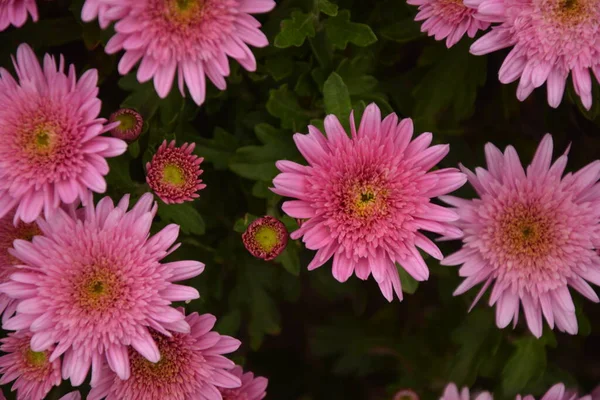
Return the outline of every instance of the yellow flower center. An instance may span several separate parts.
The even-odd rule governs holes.
[[[122,113],[115,117],[115,120],[120,122],[120,124],[117,129],[124,131],[129,130],[135,127],[137,123],[137,120],[134,115],[133,115],[126,113]]]
[[[531,258],[536,258],[548,251],[553,241],[552,226],[548,218],[535,207],[529,207],[520,205],[507,211],[500,221],[500,240],[503,248],[512,256]]]
[[[174,22],[185,24],[189,23],[193,21],[202,14],[205,2],[205,0],[167,0],[168,4],[167,11],[167,18]]]
[[[121,296],[121,291],[123,284],[121,279],[114,273],[108,269],[101,266],[90,266],[90,271],[83,275],[76,285],[76,296],[80,305],[83,309],[100,311],[112,308]]]
[[[185,182],[185,178],[184,171],[179,166],[172,164],[167,164],[163,170],[163,182],[174,185],[179,186],[183,185]]]
[[[265,225],[258,228],[255,234],[255,240],[262,250],[268,253],[272,251],[279,242],[278,234],[276,230],[269,226]]]
[[[38,367],[45,366],[48,361],[47,357],[46,352],[42,351],[43,352],[38,352],[32,351],[30,348],[26,350],[25,359],[26,359],[28,364],[33,367]]]
[[[359,185],[351,188],[349,195],[350,199],[347,203],[348,213],[353,216],[362,219],[379,216],[384,216],[387,212],[387,200],[388,194],[387,190],[378,188],[370,185]]]

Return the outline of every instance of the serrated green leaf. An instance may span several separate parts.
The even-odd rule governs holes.
[[[352,107],[350,96],[348,89],[342,78],[336,72],[332,72],[324,85],[323,91],[325,106],[325,110],[327,114],[332,114],[338,117],[342,124],[348,125],[348,120]],[[346,126],[347,132],[349,127]]]
[[[233,228],[234,231],[240,233],[244,233],[248,227],[252,222],[258,218],[258,217],[249,213],[246,213],[243,218],[237,219]]]
[[[299,276],[301,266],[299,257],[297,244],[294,242],[289,242],[285,249],[274,261],[279,263],[290,273],[295,276]]]
[[[274,44],[276,47],[283,48],[294,46],[298,47],[304,44],[307,37],[314,37],[316,33],[315,28],[315,15],[308,13],[303,13],[299,11],[294,11],[291,15],[291,19],[284,20],[281,24],[281,30],[275,38]]]
[[[173,204],[169,205],[165,204],[160,204],[158,210],[158,214],[165,222],[178,224],[182,232],[186,234],[203,235],[205,232],[205,224],[203,219],[199,212],[194,207],[191,203],[185,203],[181,204]]]
[[[205,161],[213,164],[215,168],[219,170],[223,169],[227,169],[231,158],[234,156],[235,152],[239,146],[238,140],[232,135],[224,129],[217,127],[214,132],[213,138],[209,139],[199,138],[197,141],[196,153],[205,158]]]
[[[310,118],[311,114],[300,106],[295,93],[289,90],[287,84],[277,89],[271,90],[270,93],[269,99],[266,106],[270,114],[280,119],[282,127],[299,131],[305,126]]]
[[[369,26],[364,24],[351,22],[350,19],[350,11],[346,10],[341,10],[337,16],[325,20],[325,26],[326,34],[334,47],[342,50],[346,48],[349,42],[362,47],[369,46],[377,41],[377,37]]]
[[[336,71],[342,78],[347,85],[350,96],[360,95],[372,92],[376,89],[378,82],[373,76],[367,74],[370,64],[369,60],[365,57],[358,57],[352,60],[345,59],[340,62]]]
[[[277,81],[279,81],[291,75],[293,71],[294,64],[291,58],[286,56],[279,56],[275,57],[271,57],[266,60],[266,67],[270,75]]]
[[[327,15],[332,16],[336,16],[338,13],[338,6],[335,4],[328,0],[316,0],[317,8],[318,6],[319,11]]]
[[[533,337],[527,337],[516,340],[513,344],[516,348],[503,369],[502,376],[502,385],[504,392],[508,395],[513,395],[520,392],[528,383],[542,376],[546,368],[547,361],[546,356],[546,351],[543,342]]]

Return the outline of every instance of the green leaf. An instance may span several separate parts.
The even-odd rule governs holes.
[[[237,335],[241,325],[241,313],[239,309],[235,309],[218,318],[215,328],[220,334],[233,336]]]
[[[279,81],[291,75],[293,71],[294,67],[293,61],[290,57],[282,56],[273,57],[267,58],[266,63],[266,67],[270,75],[277,81]]]
[[[270,114],[280,119],[282,127],[299,131],[305,127],[311,115],[308,111],[304,110],[299,104],[295,93],[289,90],[287,84],[280,86],[280,88],[271,90],[270,93],[269,99],[266,106]]]
[[[238,140],[232,135],[224,129],[218,127],[214,129],[214,134],[212,139],[199,138],[197,141],[196,153],[205,158],[205,161],[213,164],[216,170],[227,169],[230,161],[239,145]]]
[[[281,263],[284,268],[290,273],[295,276],[299,276],[301,266],[298,251],[298,243],[290,241],[285,249],[275,260],[275,262]]]
[[[516,348],[503,369],[502,374],[502,386],[505,393],[511,396],[521,391],[530,382],[541,377],[544,373],[547,362],[544,342],[533,337],[524,337],[526,338],[517,339],[513,344]]]
[[[312,14],[303,13],[299,11],[294,11],[291,15],[291,19],[284,20],[281,24],[281,30],[275,38],[274,44],[276,47],[283,48],[294,46],[298,47],[304,44],[307,37],[314,37],[316,33],[315,28],[315,16]]]
[[[348,120],[352,107],[351,101],[348,89],[342,78],[334,71],[325,82],[323,90],[326,113],[336,115],[342,124],[348,125]],[[347,131],[349,127],[346,127]]]
[[[338,5],[334,4],[328,0],[316,0],[316,3],[319,10],[321,12],[332,17],[337,16],[338,12]]]
[[[179,224],[182,232],[186,234],[203,235],[205,232],[205,224],[203,219],[199,212],[195,209],[191,203],[185,203],[181,204],[173,204],[169,205],[165,204],[160,204],[158,210],[158,214],[165,222]]]
[[[377,37],[369,26],[361,23],[354,23],[350,21],[350,11],[346,10],[342,10],[337,16],[329,18],[325,22],[325,27],[327,35],[334,47],[342,50],[346,48],[349,42],[362,47],[369,46],[377,41]]]
[[[420,29],[420,24],[416,23],[413,19],[409,17],[402,20],[392,25],[387,26],[380,31],[381,35],[385,38],[391,40],[401,43],[406,43],[424,36]]]
[[[345,59],[340,62],[336,71],[342,78],[346,84],[349,92],[351,96],[366,94],[375,90],[378,83],[376,79],[371,75],[367,75],[367,70],[369,69],[371,62],[365,57],[358,57],[352,60]]]
[[[233,228],[234,231],[240,233],[244,233],[248,227],[252,222],[258,218],[257,216],[247,213],[246,213],[244,217],[237,220],[236,220],[235,224]]]
[[[414,279],[411,275],[406,272],[406,270],[396,263],[396,267],[398,271],[400,278],[402,289],[403,292],[409,294],[414,294],[419,286],[419,282]]]

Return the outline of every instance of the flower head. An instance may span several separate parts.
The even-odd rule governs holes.
[[[446,46],[449,48],[456,44],[466,33],[469,37],[473,38],[479,30],[484,30],[489,27],[489,23],[481,20],[476,10],[465,5],[462,0],[407,0],[408,4],[419,6],[419,12],[415,18],[415,21],[421,21],[425,20],[421,28],[421,32],[427,32],[429,36],[434,36],[436,41],[446,39]]]
[[[467,178],[456,169],[441,169],[428,173],[449,151],[449,145],[430,146],[432,133],[424,133],[412,141],[413,127],[411,119],[399,120],[394,113],[382,120],[380,110],[374,103],[365,110],[358,132],[351,116],[350,123],[352,134],[350,138],[336,117],[330,114],[325,120],[326,138],[317,128],[310,126],[308,135],[296,134],[294,139],[298,148],[310,165],[305,166],[289,161],[279,161],[276,166],[283,172],[274,179],[274,193],[298,199],[285,202],[282,208],[290,217],[309,219],[291,235],[292,240],[302,237],[307,249],[319,250],[308,267],[311,271],[333,258],[333,276],[342,283],[354,273],[361,279],[367,279],[371,272],[387,300],[393,300],[393,291],[402,300],[401,286],[396,262],[417,280],[422,281],[428,279],[429,271],[417,247],[439,259],[443,256],[435,244],[422,233],[420,229],[451,236],[460,236],[461,232],[448,223],[459,217],[455,212],[430,202],[430,198],[451,192],[464,184]]]
[[[206,187],[198,177],[204,172],[200,168],[203,159],[196,156],[192,153],[195,147],[195,143],[190,144],[186,143],[180,147],[176,147],[176,144],[174,140],[167,145],[167,141],[165,140],[154,155],[151,161],[146,164],[147,174],[146,181],[158,197],[167,204],[180,203],[187,201],[191,201],[199,196],[196,192]]]
[[[575,309],[568,287],[570,286],[592,301],[599,302],[598,296],[586,281],[600,285],[600,257],[596,253],[594,244],[600,239],[600,186],[597,182],[600,175],[600,160],[590,164],[576,173],[562,177],[567,161],[566,152],[552,166],[553,138],[548,134],[542,140],[531,163],[525,172],[514,148],[509,145],[503,153],[490,143],[485,148],[488,170],[477,168],[475,174],[465,168],[463,169],[480,198],[468,200],[447,196],[441,199],[455,207],[460,219],[455,223],[464,231],[463,248],[441,262],[445,265],[462,265],[458,274],[466,278],[456,290],[455,295],[461,294],[479,283],[485,282],[474,304],[490,285],[494,284],[489,303],[496,306],[496,320],[498,327],[504,328],[512,321],[517,322],[520,304],[522,304],[529,329],[538,338],[542,333],[542,313],[552,329],[555,323],[559,330],[574,334],[578,331]]]
[[[129,142],[134,141],[138,138],[142,131],[143,125],[143,118],[138,112],[132,109],[125,108],[118,110],[111,115],[109,119],[110,123],[119,122],[118,126],[114,127],[111,131],[112,136]]]
[[[11,25],[17,27],[22,27],[30,14],[34,22],[38,20],[38,12],[35,0],[4,0],[0,2],[0,32],[4,30]]]
[[[116,8],[114,0],[87,0],[83,10],[83,20],[90,20],[100,15],[106,23],[111,20],[119,20],[115,25],[116,33],[107,44],[106,51],[110,54],[126,50],[119,64],[119,73],[126,74],[141,60],[137,75],[139,82],[145,82],[154,78],[154,85],[159,96],[164,99],[170,91],[177,73],[180,92],[184,95],[186,85],[193,99],[199,106],[205,101],[206,76],[222,91],[226,88],[225,78],[230,72],[228,57],[236,59],[245,69],[253,72],[256,68],[256,60],[248,45],[259,47],[268,46],[268,40],[260,30],[260,23],[249,14],[266,13],[275,7],[275,0],[131,0],[122,3]]]
[[[264,216],[252,222],[242,236],[243,242],[247,250],[255,257],[263,259],[267,261],[272,260],[282,253],[287,244],[288,238],[288,233],[284,224],[277,219],[271,216]]]
[[[510,83],[520,78],[517,93],[518,99],[522,101],[535,89],[547,82],[547,96],[549,105],[556,108],[561,102],[569,73],[572,73],[574,87],[584,106],[589,110],[592,104],[592,85],[591,70],[600,80],[600,46],[597,39],[600,32],[600,3],[595,0],[468,0],[468,4],[478,8],[478,13],[487,21],[501,23],[472,45],[471,52],[477,55],[486,54],[503,48],[512,47],[499,72],[499,78],[502,83]]]
[[[30,329],[33,333],[31,345],[33,351],[45,351],[57,344],[50,357],[51,362],[64,354],[62,377],[69,378],[74,386],[81,384],[92,365],[92,383],[97,379],[101,362],[106,359],[110,368],[123,380],[130,376],[130,352],[135,351],[152,362],[158,362],[160,358],[158,346],[149,331],[150,328],[168,336],[170,332],[189,332],[190,328],[182,313],[170,306],[170,302],[191,300],[200,297],[195,288],[172,283],[196,276],[203,271],[204,265],[197,261],[159,262],[178,247],[174,244],[180,228],[176,225],[169,225],[152,237],[149,232],[157,207],[150,194],[145,194],[130,211],[128,194],[115,207],[110,197],[104,197],[95,208],[90,198],[88,207],[68,213],[61,209],[47,221],[38,220],[38,224],[45,236],[35,236],[32,242],[16,240],[10,253],[29,267],[11,275],[9,282],[0,285],[0,292],[19,300],[16,316],[6,321],[2,327],[9,330]]]
[[[236,364],[221,355],[233,352],[239,347],[240,343],[237,339],[220,335],[212,330],[217,318],[209,314],[200,315],[193,313],[184,318],[192,330],[188,333],[175,333],[170,337],[164,336],[157,332],[152,332],[152,336],[158,345],[161,356],[161,360],[154,364],[130,349],[131,375],[128,380],[122,380],[112,372],[106,370],[97,384],[93,384],[87,400],[97,400],[105,398],[109,400],[126,399],[130,400],[175,399],[187,400],[198,399],[220,399],[219,389],[240,387],[241,379],[230,370]]]
[[[575,390],[566,390],[564,383],[558,383],[551,387],[544,395],[540,400],[592,400],[592,395],[584,396],[580,398]],[[517,394],[516,400],[535,400],[535,397],[531,395],[522,396]]]
[[[398,391],[394,396],[393,400],[419,400],[419,396],[412,390],[408,389],[405,389]]]
[[[242,367],[236,366],[230,373],[241,380],[241,386],[238,388],[230,389],[218,388],[222,396],[223,400],[261,400],[266,397],[266,390],[268,383],[268,379],[261,377],[255,377],[252,372],[243,373]]]
[[[469,400],[471,397],[469,389],[467,387],[463,387],[459,394],[457,386],[453,383],[449,383],[446,387],[442,396],[439,400]],[[484,391],[477,394],[474,398],[474,400],[492,400],[493,396],[488,392]]]
[[[53,386],[58,386],[61,382],[61,362],[59,358],[50,362],[50,355],[53,348],[37,352],[31,349],[30,344],[32,334],[26,330],[10,334],[1,340],[0,350],[6,354],[0,357],[0,374],[2,374],[0,381],[0,385],[4,385],[16,379],[11,390],[17,390],[17,400],[40,400],[44,399]]]
[[[46,55],[42,67],[30,47],[25,44],[19,46],[14,64],[19,80],[18,84],[5,69],[0,68],[0,124],[4,138],[0,142],[0,218],[16,206],[15,221],[33,222],[44,210],[46,218],[56,212],[61,203],[71,204],[77,200],[86,201],[90,190],[101,194],[106,188],[105,175],[110,171],[105,158],[120,155],[126,150],[126,143],[118,139],[98,136],[112,127],[104,125],[105,120],[97,118],[102,103],[97,97],[97,70],[89,70],[77,81],[74,67],[70,66],[68,75],[64,71],[64,61],[61,57],[58,67],[53,57]]]

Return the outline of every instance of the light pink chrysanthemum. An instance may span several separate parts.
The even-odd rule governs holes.
[[[26,330],[10,334],[1,340],[0,350],[7,354],[0,357],[0,374],[2,374],[0,385],[4,385],[16,379],[11,389],[17,391],[17,400],[42,400],[51,389],[61,383],[61,359],[50,361],[50,355],[54,347],[52,346],[45,350],[38,352],[33,351],[30,346],[32,334]]]
[[[509,145],[503,153],[489,142],[485,147],[488,170],[478,167],[474,173],[463,167],[480,198],[468,200],[447,196],[441,198],[455,207],[461,219],[455,223],[464,231],[463,248],[441,262],[445,265],[462,265],[458,274],[466,278],[456,290],[455,295],[461,294],[479,283],[485,282],[473,304],[477,302],[490,285],[495,283],[488,303],[496,306],[496,320],[498,327],[505,328],[513,319],[517,323],[521,302],[529,329],[538,338],[542,333],[542,313],[552,329],[555,323],[559,330],[574,334],[578,329],[574,306],[568,287],[570,286],[592,301],[599,302],[598,296],[586,281],[600,285],[600,257],[596,253],[594,244],[600,239],[600,186],[597,182],[600,176],[600,161],[593,162],[576,173],[562,177],[567,161],[566,152],[552,166],[553,138],[548,134],[543,138],[530,165],[525,172],[514,148]]]
[[[431,198],[454,191],[466,182],[464,174],[453,168],[430,171],[449,151],[449,145],[430,146],[433,134],[427,132],[412,140],[413,126],[411,119],[400,120],[392,113],[382,121],[380,110],[374,103],[366,108],[357,132],[352,115],[350,121],[352,135],[350,139],[336,117],[330,114],[325,120],[326,138],[316,127],[309,126],[309,135],[295,134],[294,139],[298,148],[310,165],[305,166],[289,161],[278,161],[276,165],[282,173],[274,179],[274,192],[280,195],[299,199],[285,202],[282,208],[290,217],[308,219],[300,228],[291,234],[292,240],[302,237],[307,249],[319,250],[308,266],[309,271],[317,268],[333,257],[333,277],[344,283],[353,273],[364,281],[372,273],[386,299],[392,301],[394,292],[402,300],[401,284],[395,262],[399,264],[418,281],[428,280],[429,270],[417,247],[438,259],[443,257],[437,246],[419,230],[425,230],[448,236],[460,237],[461,231],[448,223],[457,219],[458,215],[453,211],[430,202]]]
[[[17,265],[22,263],[19,260],[11,255],[8,250],[12,247],[14,240],[18,239],[27,240],[31,240],[34,236],[42,234],[36,223],[26,224],[22,222],[18,222],[16,226],[13,223],[14,212],[11,212],[0,219],[0,283],[7,282],[11,274],[18,271]],[[4,313],[1,320],[5,321],[13,315],[16,311],[17,301],[9,297],[4,294],[0,293],[0,314]]]
[[[105,175],[110,171],[105,157],[112,157],[122,154],[126,149],[126,143],[118,139],[98,136],[112,127],[104,124],[106,120],[97,118],[102,104],[97,97],[97,70],[89,70],[77,81],[74,67],[70,66],[68,74],[64,73],[65,63],[61,56],[58,67],[53,57],[46,54],[42,68],[31,48],[24,44],[19,46],[14,64],[19,80],[18,84],[5,69],[0,68],[0,125],[2,129],[2,139],[0,143],[0,218],[16,206],[15,220],[33,222],[43,211],[47,218],[57,210],[61,202],[69,204],[77,200],[86,201],[90,190],[101,193],[106,189]]]
[[[471,52],[477,55],[485,54],[508,47],[513,47],[499,71],[499,78],[502,83],[510,83],[520,78],[517,93],[518,99],[522,101],[528,97],[532,91],[547,82],[547,97],[550,107],[557,107],[561,103],[568,75],[572,72],[574,88],[586,108],[590,109],[592,102],[592,81],[590,70],[600,79],[600,42],[597,37],[600,33],[600,2],[592,0],[465,0],[468,5],[478,8],[478,12],[484,20],[501,23],[472,45]]]
[[[138,81],[143,82],[153,79],[157,94],[163,99],[169,93],[176,75],[180,92],[184,95],[186,85],[193,99],[199,106],[204,102],[207,76],[220,91],[226,88],[225,78],[230,72],[228,57],[236,59],[245,69],[253,72],[256,68],[256,60],[248,45],[259,47],[268,46],[268,40],[260,30],[260,23],[249,14],[267,13],[276,6],[274,0],[138,0],[125,2],[128,11],[113,10],[116,0],[87,0],[83,19],[91,19],[105,7],[110,9],[103,14],[106,20],[114,19],[115,14],[122,14],[115,26],[116,33],[107,44],[106,52],[110,54],[126,50],[118,66],[119,73],[126,74],[141,60],[137,75]]]
[[[35,0],[0,0],[0,32],[12,25],[19,28],[25,24],[30,14],[34,22],[38,20],[38,12]]]
[[[195,147],[195,143],[190,144],[185,143],[180,147],[176,147],[176,143],[173,139],[167,146],[167,141],[165,140],[154,155],[151,161],[146,164],[147,174],[146,178],[147,182],[151,188],[160,199],[167,204],[182,203],[186,201],[192,201],[199,196],[198,191],[206,187],[198,177],[204,172],[200,167],[200,165],[204,159],[193,154],[192,153]]]
[[[540,400],[592,400],[592,396],[588,395],[580,397],[575,390],[566,390],[565,385],[561,383],[558,383],[550,388],[544,395]],[[535,397],[531,395],[522,396],[517,394],[516,400],[535,400]]]
[[[34,237],[32,242],[16,240],[11,254],[27,265],[27,269],[12,274],[10,282],[0,285],[0,291],[19,300],[16,316],[6,321],[2,328],[13,330],[30,329],[33,333],[31,344],[33,351],[44,351],[57,344],[50,358],[51,362],[64,354],[62,375],[76,386],[82,383],[91,366],[93,383],[97,380],[102,361],[106,359],[110,367],[122,380],[130,376],[129,346],[153,363],[160,359],[159,350],[148,329],[152,328],[166,335],[170,332],[189,332],[189,326],[181,312],[169,306],[171,302],[191,300],[200,297],[196,289],[172,283],[196,276],[203,271],[204,264],[194,261],[180,261],[163,264],[159,262],[179,246],[174,244],[180,228],[172,223],[150,238],[150,227],[157,208],[150,193],[146,193],[129,212],[129,195],[125,196],[115,208],[110,197],[104,197],[95,208],[90,198],[88,207],[68,213],[61,209],[46,221],[38,220],[38,224],[44,235]]]
[[[102,29],[106,29],[112,22],[125,17],[129,11],[129,3],[136,0],[85,0],[82,10],[82,14],[81,16],[83,21],[88,22],[92,21],[98,17],[99,24]]]
[[[476,9],[470,8],[465,5],[462,0],[407,0],[407,3],[415,6],[419,6],[419,13],[415,16],[415,21],[425,21],[421,27],[421,32],[427,32],[428,36],[434,36],[436,40],[440,41],[446,38],[446,46],[449,48],[456,44],[466,33],[469,37],[473,38],[479,30],[485,30],[491,25],[487,22],[480,20]]]
[[[199,315],[194,312],[185,318],[192,330],[187,334],[175,333],[170,338],[155,332],[151,334],[157,343],[161,354],[160,362],[154,364],[131,350],[130,352],[132,376],[126,381],[120,379],[112,372],[105,370],[97,384],[93,385],[87,400],[97,400],[106,398],[108,400],[156,400],[167,399],[190,400],[222,400],[218,388],[231,388],[240,387],[241,379],[230,370],[236,364],[221,355],[236,351],[241,344],[238,340],[227,336],[223,336],[211,330],[217,319],[209,314]]]
[[[469,390],[467,387],[463,387],[459,393],[457,386],[453,383],[449,383],[446,387],[442,396],[439,400],[471,400],[471,395]],[[484,391],[477,394],[474,398],[474,400],[492,400],[493,398],[492,394],[488,392]]]
[[[261,400],[266,397],[266,389],[269,381],[263,377],[255,377],[252,372],[243,373],[242,367],[237,366],[229,372],[241,380],[241,385],[239,388],[229,389],[219,389],[222,396],[223,400]]]

